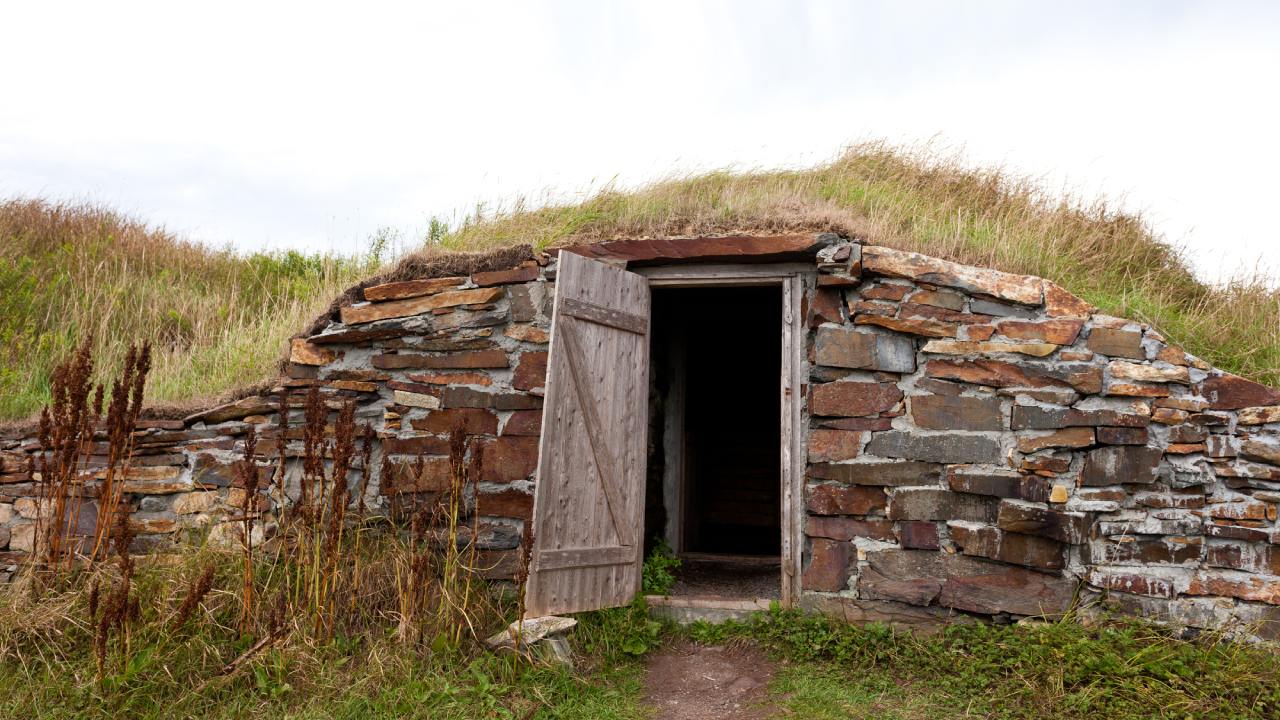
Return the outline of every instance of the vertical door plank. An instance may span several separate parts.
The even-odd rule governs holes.
[[[526,592],[526,616],[533,617],[626,605],[639,589],[645,483],[648,396],[649,290],[645,277],[564,252],[559,262],[533,517],[534,548]]]

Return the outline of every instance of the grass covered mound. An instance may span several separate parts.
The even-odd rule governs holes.
[[[72,353],[85,337],[93,337],[93,354],[104,378],[116,374],[130,343],[152,342],[154,366],[147,391],[151,399],[162,403],[203,398],[272,377],[287,341],[348,285],[377,268],[376,258],[349,259],[292,252],[244,254],[202,246],[97,205],[55,204],[37,200],[0,201],[0,420],[29,417],[47,402],[54,364]]]
[[[626,191],[607,188],[576,202],[532,208],[519,201],[503,211],[478,213],[451,229],[436,221],[422,244],[426,250],[482,250],[527,243],[542,247],[625,237],[833,230],[873,242],[971,264],[1050,278],[1111,314],[1142,320],[1158,328],[1172,342],[1222,368],[1271,385],[1280,385],[1280,296],[1261,278],[1246,276],[1217,288],[1197,281],[1176,249],[1164,243],[1142,218],[1119,211],[1106,203],[1050,194],[1034,181],[994,169],[972,168],[954,156],[867,144],[853,146],[829,163],[803,170],[714,172],[670,179]],[[159,402],[203,399],[273,377],[288,338],[302,329],[348,286],[379,271],[380,257],[344,258],[294,253],[242,254],[197,245],[101,207],[17,200],[0,203],[0,420],[29,416],[45,402],[52,365],[89,332],[95,339],[94,353],[106,375],[115,371],[128,343],[150,340],[156,351],[150,397]]]
[[[1280,296],[1260,277],[1243,277],[1217,288],[1196,279],[1178,250],[1162,241],[1142,218],[1116,209],[1104,200],[1087,200],[1050,193],[1035,181],[994,168],[972,168],[957,156],[872,143],[853,146],[829,163],[802,170],[718,172],[667,179],[628,192],[607,188],[579,202],[529,210],[521,201],[508,210],[475,216],[442,239],[447,248],[484,249],[523,241],[542,246],[629,237],[832,230],[871,242],[979,266],[1049,278],[1099,307],[1102,312],[1151,323],[1176,344],[1219,367],[1271,385],[1280,385]]]

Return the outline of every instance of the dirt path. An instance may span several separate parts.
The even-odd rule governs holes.
[[[767,687],[775,671],[774,663],[760,649],[748,647],[700,646],[685,639],[664,647],[650,657],[645,685],[645,701],[656,710],[655,720],[763,720],[773,715],[775,710],[769,702]]]

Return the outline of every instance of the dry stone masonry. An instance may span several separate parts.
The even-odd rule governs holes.
[[[1061,613],[1075,602],[1100,599],[1121,610],[1199,627],[1245,626],[1274,637],[1280,613],[1280,392],[1215,369],[1175,347],[1148,325],[1104,315],[1048,280],[977,268],[826,235],[804,236],[615,242],[567,250],[616,262],[792,260],[801,255],[814,265],[806,277],[807,363],[803,605],[857,620],[929,621],[973,614],[1004,618]],[[246,505],[234,471],[246,429],[256,425],[265,481],[274,462],[277,398],[290,392],[294,428],[301,424],[301,399],[318,386],[333,412],[348,399],[378,435],[366,503],[389,514],[401,498],[437,494],[448,481],[448,433],[461,425],[484,451],[484,474],[468,508],[480,517],[478,542],[491,577],[509,577],[516,568],[516,548],[531,511],[556,264],[555,255],[528,253],[518,265],[445,277],[412,278],[365,287],[310,334],[293,340],[284,377],[271,390],[179,419],[142,422],[125,486],[140,547],[172,548],[180,537],[208,532],[215,541],[236,542],[240,524],[230,520]],[[29,435],[0,438],[0,550],[8,573],[31,551],[37,507],[28,462],[39,446]],[[286,487],[263,487],[263,507],[297,496],[301,435],[288,437]],[[423,456],[426,473],[409,470]]]
[[[1048,280],[975,268],[877,246],[826,250],[807,309],[812,335],[805,535],[808,548],[803,580],[808,604],[856,619],[918,620],[956,612],[1016,616],[1062,613],[1075,601],[1102,598],[1123,610],[1201,627],[1249,625],[1270,636],[1280,615],[1280,531],[1275,524],[1280,496],[1280,393],[1221,371],[1179,350],[1149,326],[1101,314]]]

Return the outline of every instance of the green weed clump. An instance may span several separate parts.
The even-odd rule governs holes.
[[[647,556],[642,567],[642,592],[646,595],[668,595],[676,582],[676,573],[681,566],[681,560],[665,541],[661,541]]]
[[[1057,622],[1028,625],[952,624],[935,635],[926,635],[875,624],[853,625],[777,608],[746,622],[691,626],[689,634],[700,642],[755,641],[796,665],[782,680],[793,692],[811,692],[817,705],[840,705],[836,698],[901,698],[902,709],[927,701],[975,717],[1028,718],[1273,718],[1280,715],[1280,659],[1271,648],[1232,641],[1210,632],[1191,640],[1180,639],[1172,629],[1140,621],[1116,619],[1088,626],[1072,615]]]

